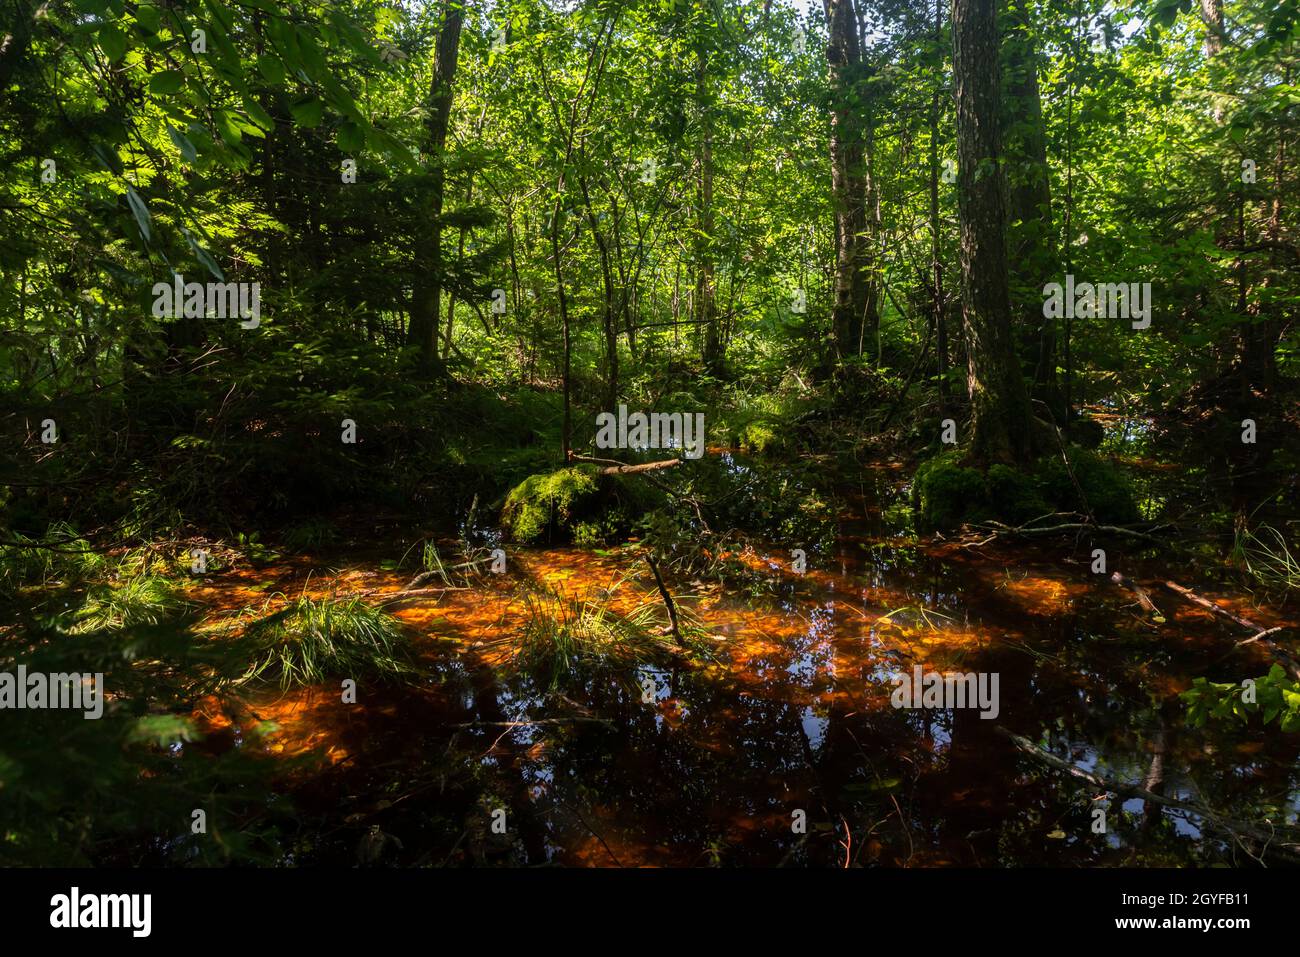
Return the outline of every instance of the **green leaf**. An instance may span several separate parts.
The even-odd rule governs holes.
[[[321,123],[323,116],[323,102],[317,98],[309,96],[297,101],[290,106],[290,111],[295,121],[300,125],[307,128],[314,128]]]
[[[247,97],[242,101],[245,111],[254,123],[263,130],[270,132],[274,130],[275,126],[274,120],[266,110],[252,97]]]
[[[140,231],[147,244],[151,238],[151,215],[146,205],[136,192],[133,187],[127,186],[127,193],[128,204],[135,218]]]
[[[127,35],[114,23],[109,23],[101,27],[98,34],[98,42],[106,57],[112,62],[118,62],[125,54],[128,42]]]
[[[194,162],[197,158],[197,152],[194,144],[186,135],[182,133],[170,124],[168,124],[168,134],[171,141],[177,148],[188,162]]]
[[[273,86],[280,86],[284,83],[286,76],[285,66],[276,56],[265,55],[258,58],[258,70],[266,81]]]
[[[321,82],[328,74],[325,54],[314,37],[303,28],[299,27],[296,31],[297,45],[302,57],[306,72],[312,79]]]
[[[337,142],[340,150],[346,153],[355,153],[363,149],[365,144],[365,130],[357,124],[352,122],[344,122],[339,130]]]
[[[156,34],[159,30],[160,24],[160,14],[158,8],[139,3],[134,12],[134,17],[139,27],[145,34],[150,35]]]
[[[241,143],[242,135],[231,114],[224,110],[218,110],[213,113],[215,123],[219,132],[226,143],[231,145]]]
[[[177,70],[169,70],[150,75],[148,86],[150,93],[156,96],[168,96],[176,94],[182,88],[184,81],[184,74]]]
[[[213,257],[198,243],[193,234],[188,228],[182,226],[181,228],[189,246],[195,255],[197,260],[214,276],[220,281],[225,282],[224,273]]]

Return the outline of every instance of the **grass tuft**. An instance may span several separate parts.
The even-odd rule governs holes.
[[[363,676],[400,677],[412,675],[417,671],[410,662],[404,646],[400,622],[393,617],[366,604],[359,599],[313,599],[303,596],[277,612],[252,623],[245,631],[245,639],[254,645],[253,662],[241,680],[276,680],[284,688],[319,683],[334,678],[359,678]]]

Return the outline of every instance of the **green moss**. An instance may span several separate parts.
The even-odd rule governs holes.
[[[996,464],[989,468],[986,479],[988,501],[993,513],[1018,525],[1055,510],[1044,498],[1032,476],[1006,465]]]
[[[1089,451],[1071,448],[1069,455],[1074,477],[1078,483],[1078,489],[1060,457],[1041,460],[1034,469],[1035,478],[1043,495],[1058,511],[1091,512],[1099,523],[1122,524],[1140,521],[1140,516],[1129,480],[1117,466]],[[1081,488],[1086,503],[1078,495]]]
[[[571,528],[574,521],[586,512],[598,493],[598,469],[594,466],[583,465],[530,476],[514,488],[507,497],[502,513],[502,521],[515,541],[523,543],[533,542],[554,528]]]
[[[1117,467],[1089,451],[1071,448],[1069,454],[1078,489],[1060,457],[1041,459],[1026,471],[999,464],[985,472],[962,464],[962,452],[953,449],[921,464],[914,478],[912,496],[921,528],[948,529],[964,523],[994,519],[1018,525],[1051,512],[1091,512],[1101,523],[1122,524],[1138,521],[1140,517],[1129,482]],[[1080,500],[1079,487],[1088,507]]]
[[[987,511],[987,494],[984,475],[977,469],[960,465],[961,451],[953,450],[926,461],[918,468],[913,485],[913,501],[921,526],[928,528],[951,528],[964,521],[976,520],[974,510]]]

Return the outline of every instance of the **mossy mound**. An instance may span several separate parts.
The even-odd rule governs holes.
[[[584,464],[552,472],[531,475],[511,490],[502,508],[501,521],[513,541],[524,544],[540,541],[571,540],[585,546],[604,544],[626,533],[635,518],[662,503],[662,498],[655,490],[631,476],[605,475],[598,466]]]
[[[921,527],[933,529],[949,529],[964,523],[997,520],[1016,525],[1052,512],[1091,512],[1100,523],[1122,524],[1136,521],[1140,518],[1129,483],[1118,467],[1088,451],[1075,448],[1068,450],[1077,488],[1060,457],[1039,459],[1026,471],[995,464],[986,471],[962,464],[962,451],[951,450],[923,463],[917,470],[911,495]]]

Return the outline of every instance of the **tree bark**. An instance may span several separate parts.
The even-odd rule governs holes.
[[[722,339],[715,294],[715,269],[713,243],[714,223],[713,196],[713,141],[712,105],[709,101],[707,40],[702,35],[696,46],[696,103],[698,111],[696,224],[694,318],[704,337],[702,356],[706,371],[711,375],[718,375],[722,370],[725,347]]]
[[[441,297],[443,278],[443,258],[441,246],[442,222],[446,181],[445,147],[449,128],[464,8],[452,0],[448,0],[436,43],[433,74],[427,105],[428,114],[425,121],[423,150],[430,164],[430,240],[418,249],[416,257],[417,272],[412,295],[409,343],[419,348],[421,371],[428,375],[441,378],[446,372],[436,347],[441,315]]]
[[[829,42],[826,50],[832,101],[830,150],[836,245],[832,337],[839,358],[861,354],[865,328],[876,324],[875,296],[870,291],[869,178],[866,132],[869,122],[865,115],[862,55],[853,0],[823,0],[829,27]]]
[[[971,459],[983,463],[1026,463],[1035,455],[1034,418],[1016,355],[1012,330],[1006,236],[1006,190],[1001,165],[1000,108],[997,0],[954,0],[952,16],[959,166],[958,187],[962,274],[961,293],[967,351],[967,382],[972,412]]]
[[[1007,0],[1003,57],[1008,94],[1005,122],[1010,189],[1010,246],[1013,269],[1013,309],[1020,326],[1023,362],[1038,387],[1053,387],[1055,380],[1055,321],[1043,317],[1042,290],[1056,272],[1049,171],[1046,149],[1046,138],[1037,73],[1037,52],[1026,0]],[[1059,411],[1049,397],[1045,397],[1054,414]]]

